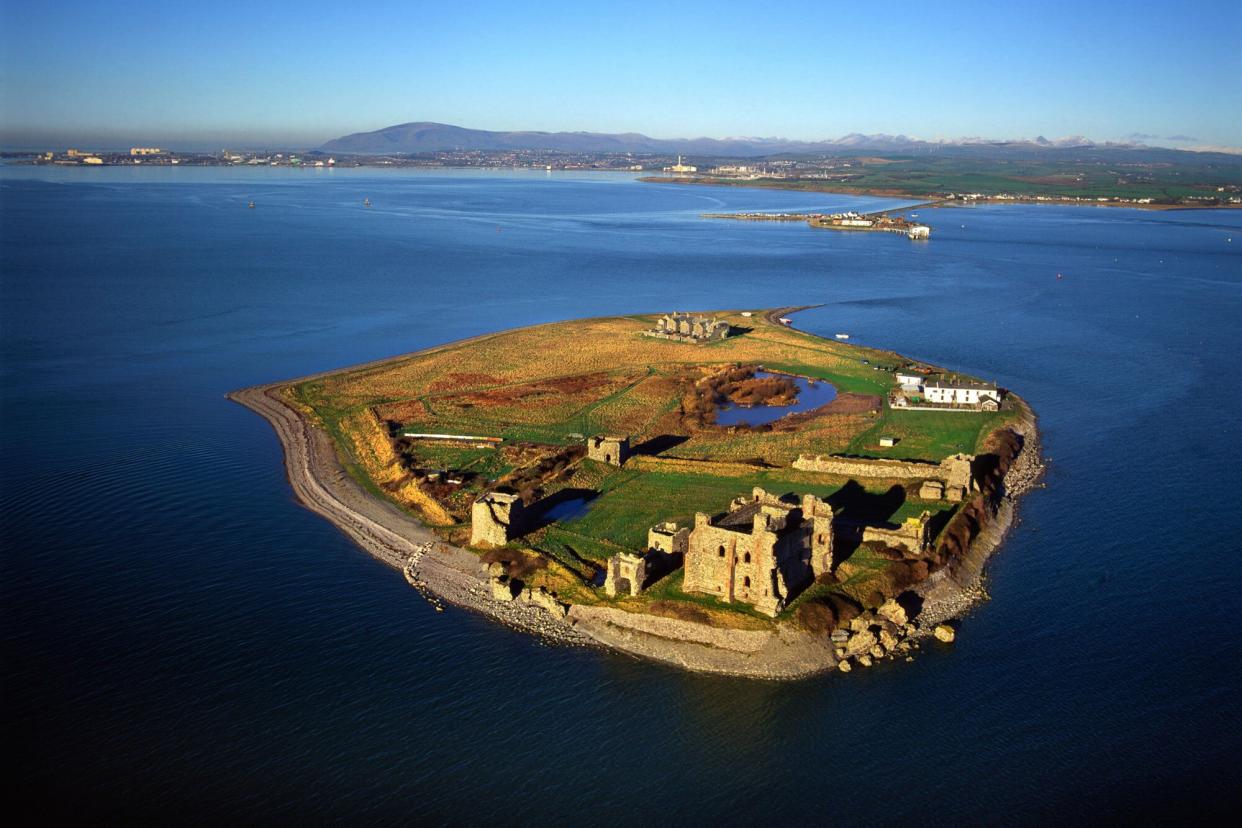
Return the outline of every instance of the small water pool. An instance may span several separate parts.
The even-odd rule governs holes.
[[[544,518],[551,521],[568,521],[584,516],[589,509],[590,502],[586,496],[578,496],[557,503],[549,508],[544,514]]]
[[[773,422],[789,414],[815,409],[832,401],[837,395],[837,389],[828,382],[820,380],[810,380],[800,377],[792,377],[798,389],[798,400],[793,406],[763,406],[741,407],[728,402],[717,409],[716,424],[723,426],[750,425],[755,426]],[[760,378],[784,376],[770,372],[757,371],[755,377]]]

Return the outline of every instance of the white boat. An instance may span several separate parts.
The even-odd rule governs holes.
[[[839,340],[848,340],[850,337],[850,335],[846,333],[835,333],[835,338]]]

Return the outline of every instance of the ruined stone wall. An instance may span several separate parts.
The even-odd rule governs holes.
[[[863,543],[873,541],[880,542],[893,547],[903,548],[917,555],[929,545],[929,528],[930,512],[925,512],[918,518],[910,518],[895,528],[868,526],[863,529],[862,539]]]
[[[936,464],[886,459],[845,458],[825,455],[811,456],[801,455],[793,462],[793,467],[800,470],[839,475],[854,478],[917,479],[940,476],[940,467]]]
[[[801,455],[792,464],[795,469],[858,478],[909,480],[935,480],[944,484],[943,496],[954,502],[959,502],[978,490],[972,472],[973,455],[955,454],[937,464],[889,459],[850,458],[822,455],[812,456]],[[934,486],[920,490],[920,497],[935,492]]]
[[[714,475],[740,477],[753,475],[764,468],[753,464],[722,461],[698,460],[641,455],[630,460],[634,468],[645,471],[673,473],[710,474]]]

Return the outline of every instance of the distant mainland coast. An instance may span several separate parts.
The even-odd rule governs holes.
[[[917,193],[888,188],[850,187],[830,182],[801,179],[733,179],[710,176],[651,175],[638,177],[638,181],[648,183],[753,188],[836,194],[852,196],[868,196],[915,201],[914,205],[900,209],[925,209],[968,206],[976,204],[1021,204],[1102,207],[1121,207],[1156,211],[1179,210],[1234,209],[1242,208],[1242,203],[1223,201],[1214,204],[1174,203],[1160,203],[1153,199],[1139,199],[1056,195],[1052,196],[985,194],[952,195]]]
[[[964,615],[985,599],[983,568],[1010,528],[1018,498],[1036,486],[1042,470],[1035,415],[1019,396],[1002,388],[938,404],[936,395],[987,386],[893,353],[815,336],[792,327],[793,308],[576,320],[498,332],[345,369],[233,391],[227,397],[265,418],[281,442],[288,480],[300,503],[328,520],[372,556],[396,569],[438,611],[462,607],[559,645],[603,648],[696,671],[764,679],[794,679],[914,658],[923,646],[949,646]],[[718,411],[734,405],[784,414],[762,425],[719,425]],[[829,383],[836,393],[830,401],[802,411],[794,404],[799,395]]]

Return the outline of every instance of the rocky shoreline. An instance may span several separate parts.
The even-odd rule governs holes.
[[[287,477],[300,503],[331,522],[368,553],[403,573],[406,579],[439,612],[448,604],[478,612],[510,627],[559,645],[600,647],[700,672],[768,679],[797,679],[837,669],[847,671],[855,664],[867,666],[882,658],[910,657],[920,638],[953,639],[952,626],[947,626],[986,599],[982,570],[1010,527],[1017,498],[1035,486],[1043,469],[1034,417],[1029,415],[1015,428],[1024,441],[1005,476],[1000,498],[965,553],[913,589],[924,601],[916,619],[908,619],[891,604],[853,620],[851,631],[838,630],[830,640],[781,623],[769,631],[729,630],[604,607],[577,605],[569,608],[544,591],[533,592],[480,564],[478,556],[444,542],[415,518],[363,489],[345,470],[329,435],[281,398],[281,391],[297,381],[244,388],[226,395],[271,423],[283,448]]]

